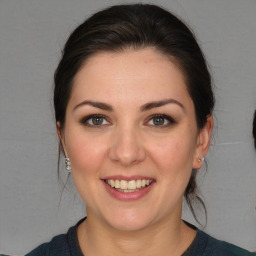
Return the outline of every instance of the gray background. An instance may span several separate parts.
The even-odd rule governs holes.
[[[109,5],[120,3],[120,1],[88,0],[0,0],[0,252],[16,255],[21,255],[55,235],[63,232],[85,214],[85,209],[71,184],[64,192],[60,201],[61,187],[57,178],[57,157],[58,141],[56,136],[51,99],[52,95],[52,77],[60,56],[60,51],[69,33],[91,13]],[[170,9],[183,18],[193,28],[206,55],[214,78],[217,103],[215,113],[216,124],[211,149],[207,157],[209,167],[206,175],[201,175],[199,181],[208,211],[208,223],[206,231],[215,236],[251,250],[256,250],[256,152],[254,151],[251,130],[253,112],[256,106],[256,0],[167,0],[154,2]],[[184,216],[190,221],[195,223],[185,208]],[[64,180],[65,174],[63,166],[61,166]]]

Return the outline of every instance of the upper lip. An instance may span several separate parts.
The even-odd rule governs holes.
[[[116,175],[112,175],[110,176],[106,176],[100,179],[104,180],[108,180],[112,179],[113,180],[124,180],[128,181],[133,180],[144,180],[142,179],[149,180],[153,180],[151,181],[155,180],[154,178],[147,176],[136,175],[130,176]]]

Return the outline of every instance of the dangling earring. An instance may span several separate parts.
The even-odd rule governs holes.
[[[71,173],[71,163],[69,158],[65,158],[65,167],[68,173]]]

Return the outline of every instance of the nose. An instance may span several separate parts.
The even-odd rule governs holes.
[[[139,163],[143,161],[146,157],[146,152],[143,146],[142,140],[141,137],[135,130],[126,128],[127,129],[120,129],[113,134],[113,137],[110,150],[109,151],[109,158],[113,161],[120,163],[122,166],[126,166],[126,167],[134,165]]]

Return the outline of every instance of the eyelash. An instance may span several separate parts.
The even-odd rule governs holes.
[[[168,123],[167,124],[159,125],[153,124],[149,126],[151,126],[155,128],[165,128],[170,126],[177,123],[176,122],[171,116],[170,116],[163,114],[155,114],[157,115],[152,115],[148,121],[145,123],[149,123],[149,122],[154,120],[155,118],[159,118],[164,119],[164,123],[165,122],[167,121]]]
[[[90,119],[97,118],[102,118],[104,123],[104,120],[109,123],[110,123],[107,119],[107,117],[103,115],[99,114],[92,114],[94,115],[90,115],[83,118],[82,119],[80,122],[80,123],[89,127],[97,128],[101,128],[101,127],[109,124],[98,124],[100,125],[91,124],[89,123]]]
[[[150,117],[146,122],[145,124],[147,124],[152,127],[155,128],[165,128],[170,126],[177,123],[176,122],[171,116],[170,116],[163,114],[157,114],[150,116]],[[89,127],[96,128],[100,128],[103,126],[105,126],[111,124],[106,116],[99,114],[94,114],[85,117],[81,119],[80,123]],[[162,119],[164,119],[164,124],[166,121],[169,123],[160,125],[153,124],[149,124],[149,122],[154,120],[155,118]],[[92,118],[96,118],[103,119],[102,123],[103,122],[104,123],[104,121],[108,123],[108,124],[97,124],[99,125],[93,124]],[[92,123],[92,124],[89,123],[90,119]]]

